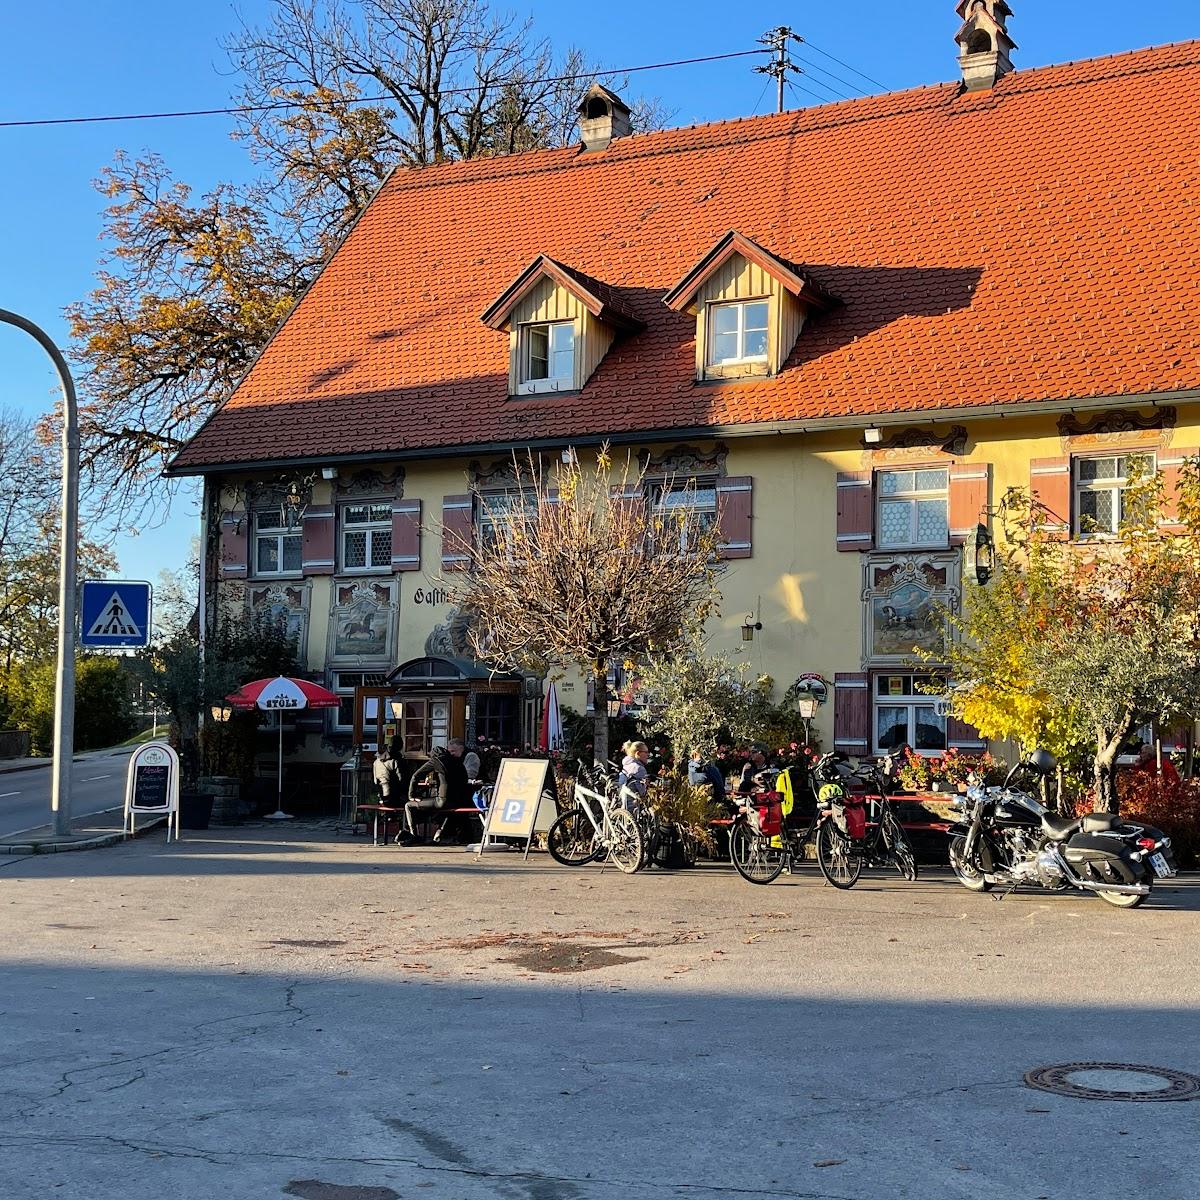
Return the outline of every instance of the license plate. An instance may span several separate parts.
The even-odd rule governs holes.
[[[1155,872],[1158,877],[1170,877],[1175,875],[1176,871],[1170,867],[1165,857],[1160,853],[1155,853],[1150,856],[1150,860]]]

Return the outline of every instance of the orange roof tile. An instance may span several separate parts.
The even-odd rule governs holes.
[[[400,454],[547,439],[791,422],[1199,389],[1200,202],[1200,41],[1107,58],[1013,73],[988,92],[965,94],[948,84],[782,114],[621,138],[597,154],[564,149],[395,172],[228,401],[177,456],[174,472],[300,458]],[[776,378],[703,385],[694,381],[694,319],[664,306],[663,295],[730,229],[739,230],[843,302],[808,323],[783,371]],[[645,330],[616,343],[580,393],[508,398],[508,337],[485,326],[479,316],[536,256],[543,254],[608,287]]]

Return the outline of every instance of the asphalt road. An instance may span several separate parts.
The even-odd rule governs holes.
[[[1122,1102],[1068,1098],[1029,1089],[1023,1075],[1035,1067],[1089,1061],[1200,1071],[1195,948],[1200,942],[1200,877],[1175,880],[1136,911],[1115,911],[1092,897],[1025,892],[996,903],[935,872],[912,885],[882,874],[845,893],[824,887],[813,868],[756,889],[719,864],[677,874],[557,868],[543,856],[490,855],[479,861],[455,847],[374,847],[325,827],[295,824],[197,832],[168,848],[159,834],[100,851],[0,861],[0,1194],[7,1199],[236,1200],[413,1200],[637,1200],[660,1197],[834,1200],[1071,1200],[1132,1195],[1195,1200],[1200,1169],[1200,1101]]]
[[[0,837],[15,835],[46,825],[50,820],[51,767],[47,764],[19,771],[0,772]],[[73,819],[123,805],[124,800],[125,774],[132,750],[126,748],[73,761],[71,808]]]

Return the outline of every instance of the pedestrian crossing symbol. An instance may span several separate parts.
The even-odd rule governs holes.
[[[149,583],[137,581],[109,581],[86,581],[81,588],[81,646],[92,648],[126,648],[147,646],[150,640],[150,609],[151,589]]]

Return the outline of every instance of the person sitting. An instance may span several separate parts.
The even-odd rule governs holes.
[[[1162,755],[1160,763],[1158,753],[1153,743],[1143,743],[1131,770],[1146,776],[1152,777],[1157,776],[1166,784],[1178,783],[1180,779],[1177,769],[1168,757]]]
[[[765,774],[767,767],[766,755],[761,746],[755,745],[751,750],[748,758],[742,769],[737,789],[737,793],[741,796],[748,796],[768,789]]]
[[[688,780],[694,786],[711,785],[713,801],[723,806],[728,804],[726,781],[719,768],[715,763],[706,760],[700,747],[694,746],[689,749],[688,760]]]
[[[477,782],[482,778],[481,773],[481,757],[475,749],[471,749],[466,751],[463,757],[463,767],[467,774],[468,778],[472,783]]]
[[[380,802],[386,805],[398,804],[402,793],[402,783],[396,763],[387,746],[381,746],[377,752],[372,767],[372,776]]]
[[[624,756],[622,763],[619,783],[642,799],[646,798],[649,780],[649,774],[646,766],[651,752],[645,742],[637,741],[627,741],[623,747]]]
[[[420,813],[468,807],[472,805],[470,782],[462,761],[466,746],[461,738],[451,738],[445,746],[435,749],[428,760],[415,771],[409,783],[408,798],[404,811],[405,829],[397,840],[403,844],[416,841],[415,816]],[[433,792],[426,794],[427,784],[422,782],[431,776],[434,783]]]

